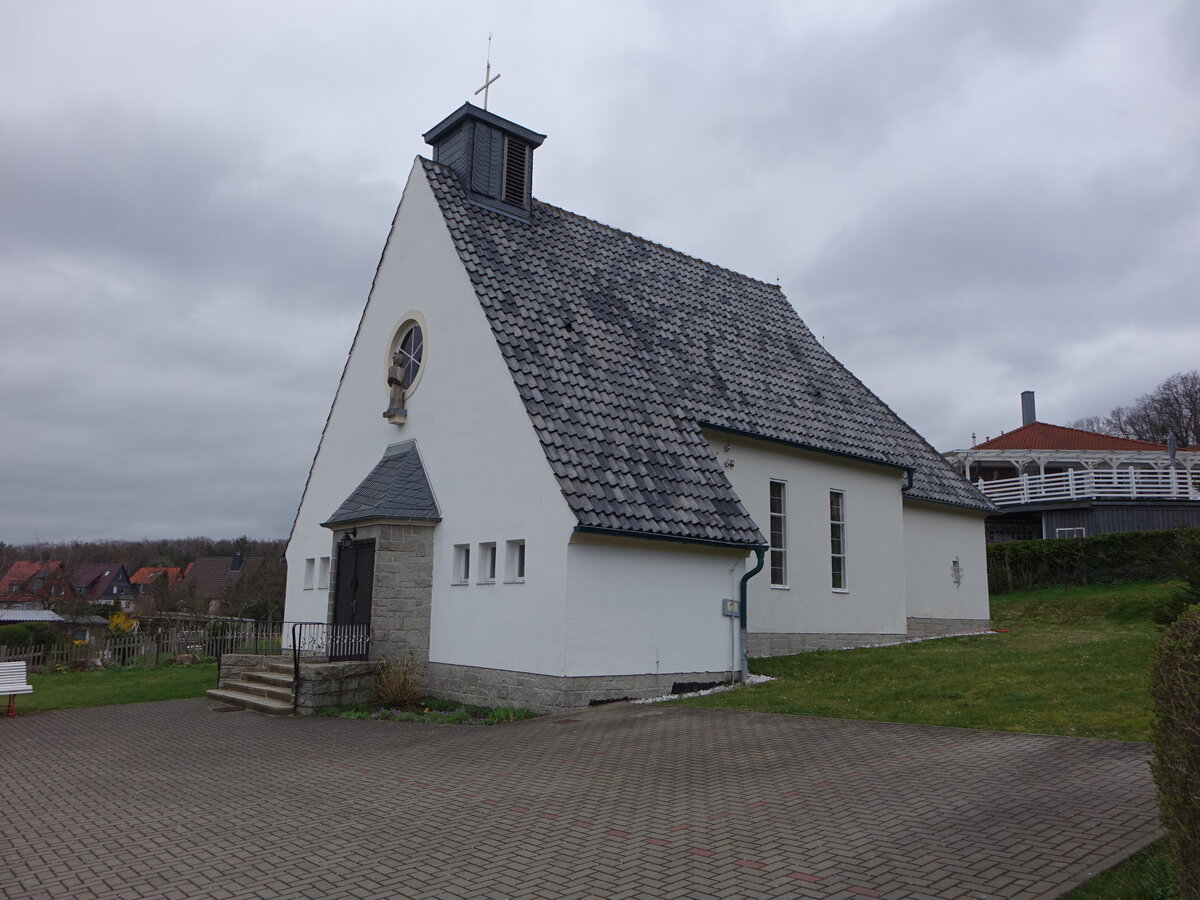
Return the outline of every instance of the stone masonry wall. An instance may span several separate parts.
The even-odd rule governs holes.
[[[561,712],[588,706],[591,700],[635,699],[661,696],[669,693],[674,682],[723,682],[731,679],[730,671],[711,672],[572,677],[557,676],[439,663],[429,663],[426,671],[425,688],[430,695],[479,706],[523,706],[541,713]]]
[[[221,656],[219,668],[219,674],[221,682],[236,680],[240,680],[244,674],[254,671],[266,671],[271,663],[279,661],[282,657],[251,654],[242,654],[226,653]]]
[[[818,633],[752,633],[748,634],[749,656],[756,657],[791,655],[809,651],[873,646],[903,642],[908,638],[941,636],[989,628],[989,621],[985,619],[933,618],[909,617],[906,622],[907,632],[902,634]]]
[[[959,633],[978,630],[987,630],[990,626],[989,619],[951,618],[926,618],[908,617],[907,622],[908,633],[910,637],[929,637]]]
[[[301,666],[299,683],[296,688],[296,713],[300,715],[310,715],[316,710],[324,707],[367,702],[373,699],[376,673],[380,663],[369,661],[348,661],[331,663],[306,663]]]
[[[372,632],[371,655],[373,659],[390,658],[398,662],[410,656],[415,664],[424,668],[428,662],[433,568],[433,527],[395,524],[378,526],[376,541],[374,579],[372,593]]]
[[[805,652],[853,647],[861,647],[902,642],[908,634],[850,633],[752,633],[747,636],[749,657],[761,657],[791,655]]]

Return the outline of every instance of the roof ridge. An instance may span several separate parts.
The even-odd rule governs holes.
[[[531,196],[531,202],[535,205],[559,212],[565,215],[598,227],[615,234],[631,238],[659,248],[679,257],[726,273],[736,277],[783,293],[780,285],[766,281],[694,255],[638,234],[541,200]],[[423,161],[453,174],[453,169],[443,163],[439,163],[422,156],[417,157]]]
[[[971,449],[983,448],[988,449],[986,445],[1002,438],[1008,438],[1028,428],[1039,426],[1112,440],[1134,443],[1163,450],[1169,449],[1166,444],[1118,435],[1114,435],[1052,423],[1035,420],[974,445]]]

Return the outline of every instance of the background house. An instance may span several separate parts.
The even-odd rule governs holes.
[[[1094,536],[1107,533],[1200,526],[1200,452],[1171,450],[1167,445],[1106,435],[1037,421],[1033,390],[1022,393],[1023,426],[965,449],[945,454],[999,509],[987,522],[988,541]]]
[[[48,610],[57,602],[71,593],[71,582],[61,561],[42,561],[18,560],[13,563],[0,579],[0,609]]]
[[[94,603],[112,603],[123,612],[130,613],[134,612],[136,594],[123,563],[84,563],[76,566],[71,575],[72,586],[76,597]]]
[[[287,619],[372,628],[372,654],[415,657],[435,692],[479,703],[521,702],[544,710],[669,690],[675,682],[725,679],[740,669],[737,623],[729,603],[746,594],[750,653],[774,653],[902,639],[906,636],[986,626],[988,615],[982,519],[994,507],[816,341],[776,285],[764,283],[532,199],[533,157],[544,136],[467,104],[426,134],[435,159],[415,161],[310,472],[288,547]]]
[[[178,588],[197,600],[201,609],[211,615],[218,615],[224,612],[222,608],[223,600],[239,581],[263,564],[263,559],[258,557],[245,557],[240,553],[230,557],[200,557],[187,566]]]

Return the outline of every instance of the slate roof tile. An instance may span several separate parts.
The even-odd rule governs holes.
[[[912,497],[985,511],[993,506],[920,437],[817,342],[777,286],[766,284],[535,200],[528,223],[469,202],[455,175],[447,167],[421,160],[462,261],[565,498],[581,525],[666,536],[760,545],[766,540],[736,495],[701,428],[715,427],[913,470]]]
[[[373,519],[420,520],[440,521],[440,513],[414,442],[406,441],[388,447],[380,461],[323,525],[329,526]]]

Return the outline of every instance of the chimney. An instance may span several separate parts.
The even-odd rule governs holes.
[[[1021,393],[1022,425],[1028,425],[1036,421],[1035,400],[1035,394],[1033,390],[1026,390]]]
[[[473,202],[526,220],[530,216],[533,151],[545,140],[545,135],[539,134],[470,104],[465,104],[422,136],[434,149],[434,161],[451,167]]]
[[[242,553],[238,552],[234,557],[231,564],[231,572],[239,572],[243,566],[244,558]]]

